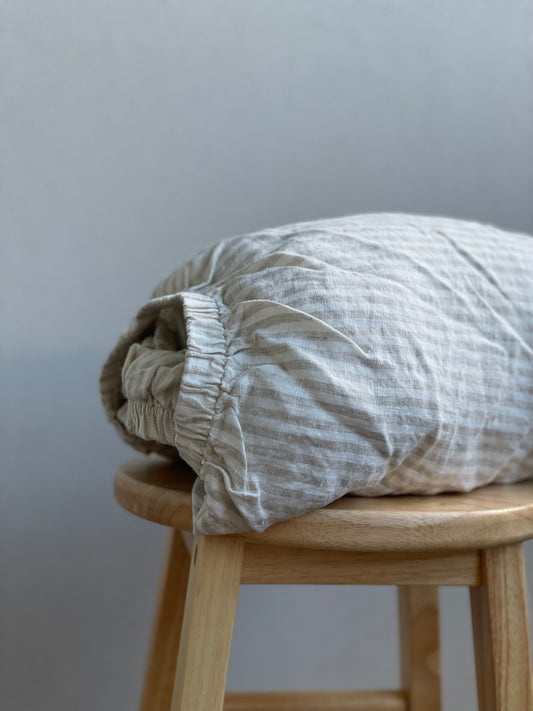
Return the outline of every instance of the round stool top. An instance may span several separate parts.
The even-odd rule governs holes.
[[[476,549],[533,539],[533,480],[513,484],[491,485],[479,488],[469,493],[449,493],[430,496],[399,495],[370,498],[366,497],[346,496],[324,507],[295,518],[272,525],[263,532],[250,531],[234,535],[250,541],[286,546],[362,551],[416,551]],[[192,531],[191,490],[196,477],[194,471],[184,462],[172,462],[159,456],[149,455],[128,460],[119,467],[115,479],[115,496],[120,505],[137,516],[177,529]]]

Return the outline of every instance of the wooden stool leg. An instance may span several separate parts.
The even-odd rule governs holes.
[[[432,586],[398,586],[398,595],[400,646],[401,678],[402,687],[408,694],[410,711],[441,711],[440,659],[438,587]]]
[[[483,586],[470,588],[471,605],[477,678],[478,702],[480,711],[530,711],[532,702],[531,693],[526,587],[522,543],[519,543],[482,550]]]
[[[190,563],[190,557],[180,531],[170,529],[169,531],[163,564],[159,591],[145,676],[141,705],[141,711],[170,711],[176,665],[184,611]]]
[[[171,711],[222,711],[224,700],[227,667],[229,660],[234,619],[240,583],[244,546],[244,540],[222,536],[196,536],[193,550],[183,626],[180,644]]]

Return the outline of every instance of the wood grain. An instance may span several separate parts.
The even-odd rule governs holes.
[[[441,711],[441,689],[438,587],[414,586],[398,587],[398,598],[401,676],[402,688],[407,692],[409,701],[409,711]]]
[[[190,557],[180,532],[171,529],[168,533],[167,543],[163,563],[159,590],[146,669],[141,704],[141,711],[169,711],[173,692],[174,681],[186,596],[190,562]]]
[[[244,541],[220,536],[196,536],[193,550],[183,625],[180,643],[171,711],[222,711],[224,699],[227,668],[229,659],[234,618],[238,595],[244,546]]]
[[[406,695],[400,691],[338,691],[299,692],[273,692],[251,693],[235,692],[227,694],[224,706],[224,711],[407,711],[408,707]]]
[[[440,711],[440,672],[437,585],[470,585],[479,706],[481,711],[531,711],[533,704],[528,633],[528,619],[522,541],[533,538],[533,480],[516,484],[485,486],[470,493],[429,496],[346,497],[297,518],[272,525],[263,532],[249,531],[235,535],[195,536],[186,595],[185,591],[187,551],[179,532],[171,532],[165,561],[144,689],[142,711],[311,711],[384,710]],[[239,584],[398,584],[403,691],[394,692],[273,692],[225,694],[225,683]],[[119,503],[134,514],[185,532],[192,530],[192,489],[196,476],[189,466],[149,455],[124,462],[115,475],[115,495]],[[181,628],[177,665],[174,659]],[[174,684],[171,669],[176,666]]]
[[[343,551],[285,547],[246,542],[241,583],[246,584],[340,584],[363,585],[477,585],[481,582],[480,551],[386,553]]]
[[[249,541],[284,546],[363,551],[469,550],[523,541],[533,537],[533,481],[514,484],[485,486],[467,494],[456,493],[431,496],[387,496],[374,498],[346,496],[324,507],[295,518],[272,525],[262,532],[250,531],[234,536]],[[115,479],[115,496],[122,506],[136,515],[175,528],[192,531],[191,489],[195,479],[194,472],[184,463],[174,463],[153,455],[128,460],[118,469]]]
[[[520,543],[483,550],[483,586],[470,588],[479,707],[480,711],[531,711],[533,701],[532,697],[528,629],[528,617],[523,549]]]

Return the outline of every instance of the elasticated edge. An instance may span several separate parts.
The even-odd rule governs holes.
[[[115,347],[108,356],[101,369],[99,380],[99,391],[107,419],[114,425],[121,438],[136,450],[146,454],[155,452],[170,459],[178,459],[179,455],[175,448],[159,441],[143,439],[132,431],[128,430],[117,416],[118,411],[126,401],[122,388],[122,370],[129,348],[133,343],[142,341],[147,335],[153,331],[157,317],[161,310],[170,307],[181,306],[183,302],[183,292],[153,298],[141,307],[130,323],[128,330],[121,335]],[[150,403],[146,401],[140,401],[135,404],[134,410],[137,417],[141,418],[145,416],[156,417],[157,415],[148,411]]]
[[[224,372],[227,358],[223,326],[220,320],[217,304],[209,295],[185,291],[182,295],[187,337],[187,344],[181,386],[178,392],[175,408],[175,445],[183,459],[198,473],[200,472]]]
[[[108,358],[102,369],[100,379],[100,392],[108,419],[115,425],[122,439],[143,453],[155,452],[172,459],[182,458],[198,476],[193,488],[193,529],[195,533],[216,533],[227,525],[232,532],[250,530],[250,525],[238,510],[226,488],[225,479],[232,474],[224,471],[222,459],[215,455],[216,443],[209,440],[228,358],[225,331],[221,316],[221,304],[208,294],[188,291],[153,299],[140,309]],[[182,306],[187,339],[181,385],[173,395],[169,407],[163,407],[147,392],[146,397],[126,400],[122,388],[121,372],[130,346],[153,332],[160,311],[173,306]],[[117,411],[128,402],[128,417],[125,424],[117,416]],[[138,434],[158,435],[156,439],[148,440]],[[157,368],[157,351],[154,351],[154,369]]]
[[[210,534],[227,533],[250,530],[251,526],[238,508],[227,488],[226,480],[231,481],[231,472],[226,471],[216,443],[211,435],[215,418],[224,417],[219,401],[228,362],[227,336],[221,312],[222,304],[215,295],[195,292],[184,292],[182,296],[187,338],[184,369],[175,409],[175,445],[181,456],[198,475],[192,493],[193,533]]]
[[[103,367],[100,376],[100,392],[108,419],[116,426],[123,439],[140,451],[145,452],[157,451],[176,459],[177,452],[198,474],[201,468],[212,420],[226,363],[226,348],[223,328],[216,303],[209,295],[192,292],[181,292],[153,299],[141,308],[132,321],[127,332],[122,335]],[[126,399],[122,385],[122,371],[130,345],[143,340],[155,327],[160,310],[175,306],[183,307],[187,340],[181,385],[173,395],[169,407],[163,407],[155,401],[149,392],[144,392],[142,398]],[[117,413],[127,401],[128,417],[125,424],[117,417]],[[151,367],[154,371],[158,368],[157,350],[154,349]],[[150,433],[155,439],[145,439],[146,432]]]

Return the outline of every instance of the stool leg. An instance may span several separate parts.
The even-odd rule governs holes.
[[[410,711],[441,711],[440,661],[439,622],[438,586],[398,586],[401,678],[402,687],[408,694]]]
[[[170,711],[175,671],[185,603],[190,562],[190,557],[180,531],[169,529],[162,571],[160,585],[145,676],[141,705],[141,711]]]
[[[482,550],[483,586],[470,588],[471,607],[475,650],[479,711],[530,711],[532,702],[531,693],[526,587],[522,543],[518,543]]]
[[[196,536],[193,550],[182,633],[180,643],[171,711],[222,711],[224,700],[227,668],[229,660],[233,625],[241,576],[244,542],[237,538],[222,536]]]

